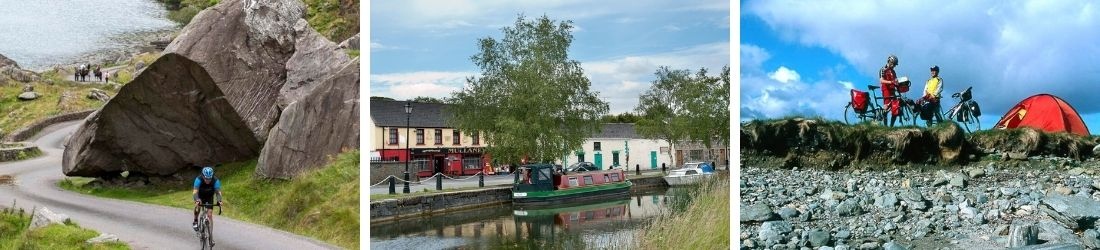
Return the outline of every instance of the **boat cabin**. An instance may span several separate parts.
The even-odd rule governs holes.
[[[529,164],[519,168],[515,173],[514,192],[545,191],[561,190],[573,188],[589,187],[607,184],[626,182],[626,177],[625,172],[619,169],[596,171],[566,172],[560,165],[546,164]]]

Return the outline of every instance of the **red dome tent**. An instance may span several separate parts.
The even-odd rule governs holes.
[[[1039,94],[1024,99],[1008,111],[997,123],[994,127],[999,128],[1031,127],[1050,132],[1068,132],[1081,135],[1088,136],[1089,132],[1087,127],[1076,110],[1066,102],[1060,98],[1049,94]]]

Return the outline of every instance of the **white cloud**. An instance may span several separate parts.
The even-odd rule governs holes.
[[[898,74],[920,80],[926,78],[930,65],[940,65],[945,83],[945,93],[953,93],[973,85],[975,98],[981,104],[986,114],[998,117],[1019,100],[1036,93],[1050,93],[1062,97],[1083,113],[1100,112],[1100,102],[1092,101],[1100,82],[1100,71],[1091,66],[1100,55],[1100,32],[1084,32],[1100,30],[1100,9],[1093,1],[1009,1],[1005,2],[967,1],[944,2],[872,1],[857,3],[839,1],[751,1],[743,4],[745,15],[759,17],[784,40],[802,45],[824,48],[840,56],[868,78],[875,76],[889,54],[897,54],[900,59]],[[767,99],[780,98],[772,94]]]
[[[452,92],[459,90],[465,82],[466,77],[474,76],[478,73],[468,72],[452,72],[423,71],[419,72],[397,73],[372,75],[370,76],[372,95],[389,97],[397,99],[407,99],[414,98],[418,96],[424,96],[440,98],[449,97]]]
[[[777,118],[790,115],[813,116],[819,116],[832,119],[843,119],[843,104],[847,102],[849,96],[848,92],[852,87],[854,83],[847,81],[823,80],[810,83],[804,82],[796,71],[783,66],[772,72],[766,72],[761,69],[761,64],[769,58],[767,51],[751,44],[742,44],[741,56],[740,99],[741,119]]]
[[[781,65],[775,72],[768,74],[768,77],[774,80],[784,83],[789,83],[792,81],[797,81],[801,80],[799,74],[795,71],[787,68]]]
[[[713,76],[721,73],[721,68],[729,64],[730,43],[712,43],[694,46],[656,54],[628,56],[606,60],[582,62],[582,66],[592,83],[592,89],[600,92],[600,96],[610,103],[610,113],[620,113],[634,110],[641,93],[648,89],[651,81],[655,79],[654,72],[661,66],[668,66],[673,69],[688,69],[694,72],[704,67],[708,69],[708,74]]]
[[[671,32],[679,31],[683,30],[683,29],[675,25],[673,25],[669,24],[662,27],[663,30],[668,31],[673,31]]]

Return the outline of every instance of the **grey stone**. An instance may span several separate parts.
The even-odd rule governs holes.
[[[1066,228],[1057,222],[1047,220],[1038,222],[1039,230],[1038,238],[1042,241],[1051,242],[1082,244],[1081,243],[1080,239],[1075,235],[1073,231]]]
[[[1082,245],[1070,243],[1046,243],[1048,244],[1036,245],[1032,245],[1023,247],[1013,248],[1015,250],[1081,250],[1086,249]]]
[[[756,248],[756,246],[755,242],[751,239],[745,239],[742,243],[741,247],[751,249]]]
[[[950,186],[964,188],[966,187],[966,177],[960,174],[953,174],[950,180]]]
[[[847,194],[843,192],[839,192],[826,189],[819,197],[824,200],[837,200],[844,199],[847,195]]]
[[[907,248],[902,246],[899,244],[893,241],[889,241],[882,246],[884,250],[906,250]]]
[[[1091,249],[1100,249],[1100,232],[1094,229],[1087,229],[1082,235],[1081,240],[1083,245]]]
[[[785,220],[788,220],[797,219],[799,215],[799,211],[793,208],[788,207],[785,207],[781,208],[778,214]]]
[[[126,85],[106,105],[86,118],[66,143],[63,159],[63,171],[66,175],[96,177],[128,170],[149,175],[170,175],[193,166],[224,162],[236,162],[254,158],[261,146],[250,133],[247,125],[222,95],[215,83],[200,65],[181,55],[166,52],[142,74]]]
[[[848,245],[838,244],[832,249],[835,250],[849,250],[851,249]]]
[[[339,47],[345,49],[350,49],[359,50],[360,42],[360,34],[357,34],[347,39],[339,44]]]
[[[980,177],[985,176],[986,172],[985,170],[979,168],[975,168],[968,171],[968,174],[970,178],[976,178]]]
[[[26,101],[35,100],[39,98],[40,96],[38,93],[34,92],[24,92],[20,94],[19,93],[18,98],[19,100]]]
[[[58,214],[51,211],[46,207],[37,207],[33,212],[32,217],[33,217],[29,227],[31,230],[47,226],[53,224],[64,224],[65,221],[69,219],[69,216],[62,214]]]
[[[1093,228],[1097,220],[1100,219],[1100,202],[1094,200],[1088,197],[1053,195],[1044,198],[1040,207],[1041,210],[1054,219],[1071,229],[1084,229]]]
[[[104,102],[109,101],[110,97],[107,93],[107,92],[102,90],[96,89],[91,89],[88,94],[86,98],[96,100],[102,101]]]
[[[880,248],[880,244],[877,242],[868,242],[861,244],[859,247],[859,249],[864,250],[871,250],[878,249]]]
[[[762,203],[758,203],[753,205],[747,206],[742,208],[740,214],[740,222],[751,222],[753,221],[760,222],[771,220],[774,216],[772,209],[766,204]]]
[[[972,219],[976,217],[978,213],[976,209],[971,207],[960,207],[959,209],[959,213],[960,217],[968,219]]]
[[[851,231],[847,229],[839,229],[841,230],[837,230],[835,237],[839,239],[849,239],[851,235]]]
[[[898,199],[896,195],[892,192],[876,198],[875,204],[883,208],[890,209],[891,209],[898,203]]]
[[[831,238],[830,233],[819,229],[815,229],[809,232],[808,240],[811,246],[816,247],[827,246]]]
[[[1007,237],[1008,241],[1005,247],[1014,248],[1037,244],[1038,240],[1038,227],[1032,222],[1017,221],[1012,224],[1009,230],[1009,233]]]
[[[86,241],[85,242],[85,243],[90,244],[97,244],[114,242],[118,242],[119,240],[116,235],[110,234],[102,233],[98,236],[90,239]]]
[[[785,239],[787,235],[793,231],[793,229],[790,223],[785,221],[769,221],[762,223],[757,235],[759,240],[763,241],[767,244],[777,244],[782,243]]]
[[[858,215],[863,213],[862,207],[853,199],[849,199],[840,203],[836,208],[836,213],[840,216],[849,216]]]
[[[1080,175],[1085,172],[1085,169],[1080,167],[1076,167],[1067,171],[1066,173],[1071,176],[1075,176]]]

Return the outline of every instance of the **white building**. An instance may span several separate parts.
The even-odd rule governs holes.
[[[632,170],[636,165],[643,169],[660,169],[662,164],[666,164],[670,169],[674,167],[670,158],[670,148],[668,143],[662,140],[648,139],[641,137],[634,128],[634,124],[628,123],[603,123],[602,131],[585,140],[582,148],[569,155],[564,156],[559,162],[565,167],[578,162],[591,162],[601,169],[617,166],[622,166]]]

